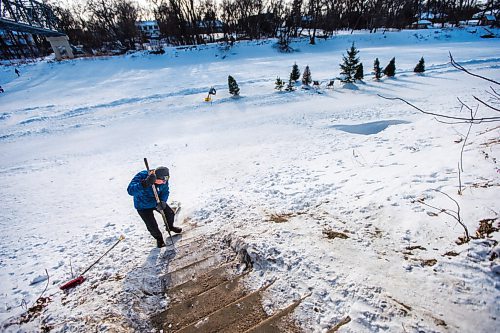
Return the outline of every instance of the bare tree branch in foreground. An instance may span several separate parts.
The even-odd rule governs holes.
[[[474,76],[493,83],[500,85],[500,83],[499,82],[494,80],[471,72],[466,69],[461,65],[459,64],[454,60],[452,55],[451,52],[449,52],[450,60],[451,65],[457,69],[463,71],[472,76]]]
[[[471,112],[471,117],[462,117],[450,116],[438,113],[426,111],[414,105],[406,100],[402,98],[396,97],[386,97],[378,94],[379,97],[390,100],[399,100],[403,102],[417,110],[422,113],[442,118],[454,120],[453,124],[454,123],[468,123],[475,124],[492,122],[496,122],[500,121],[500,117],[488,117],[476,118],[477,110],[475,115],[472,114],[472,109],[464,103],[459,99],[462,106],[468,108]],[[498,81],[473,73],[465,68],[454,60],[454,59],[450,51],[449,55],[450,57],[450,62],[453,67],[466,73],[470,75],[495,84],[500,85]],[[495,111],[500,112],[499,108],[475,96],[472,97],[486,107]],[[487,91],[494,99],[500,102],[500,94],[492,87],[490,87],[493,93]]]
[[[486,117],[482,118],[466,117],[462,117],[450,116],[442,114],[431,112],[425,111],[402,98],[396,97],[388,97],[377,94],[379,97],[390,100],[399,100],[403,102],[417,110],[422,113],[448,119],[457,120],[457,122],[453,122],[454,124],[463,123],[471,123],[476,124],[494,122],[500,122],[500,117]]]
[[[449,195],[439,190],[433,190],[446,196],[447,197],[455,203],[457,207],[457,211],[454,211],[449,209],[445,209],[433,206],[428,204],[424,202],[424,199],[418,199],[415,201],[423,205],[436,210],[440,213],[444,213],[450,216],[456,220],[463,228],[465,232],[465,237],[463,241],[465,243],[470,241],[470,236],[467,227],[463,222],[460,213],[460,207],[457,201],[449,196]],[[461,240],[462,241],[462,239],[458,238]]]

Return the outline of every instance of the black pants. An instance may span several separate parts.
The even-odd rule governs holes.
[[[147,229],[154,238],[158,240],[164,238],[160,230],[159,230],[157,222],[154,215],[154,211],[157,211],[153,208],[149,209],[137,210],[140,216],[146,225]],[[168,225],[170,229],[173,227],[174,217],[175,215],[172,209],[168,205],[164,210]]]

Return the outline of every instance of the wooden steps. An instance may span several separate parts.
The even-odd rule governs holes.
[[[187,333],[193,332],[202,333],[232,333],[237,332],[260,333],[264,332],[275,333],[285,332],[293,333],[302,331],[294,324],[292,316],[293,311],[300,303],[302,299],[296,301],[271,316],[265,313],[262,306],[262,299],[266,297],[266,291],[273,283],[268,283],[256,290],[250,290],[244,280],[251,278],[253,273],[251,270],[242,271],[241,266],[246,267],[237,260],[234,252],[226,248],[222,248],[220,243],[208,242],[200,238],[184,238],[176,242],[176,251],[167,251],[164,256],[167,263],[167,273],[162,278],[168,300],[168,308],[152,317],[153,325],[157,331]]]

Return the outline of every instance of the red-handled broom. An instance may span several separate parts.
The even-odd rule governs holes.
[[[66,290],[74,287],[78,285],[79,285],[85,281],[85,279],[83,275],[87,272],[105,256],[121,241],[125,239],[125,236],[121,235],[115,244],[110,248],[99,258],[94,262],[86,269],[82,272],[80,276],[71,280],[64,284],[59,287],[62,290]]]

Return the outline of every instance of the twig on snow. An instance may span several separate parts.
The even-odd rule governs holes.
[[[461,149],[460,158],[460,168],[462,172],[464,171],[463,168],[463,154],[466,143],[468,138],[470,134],[473,123],[471,122],[469,126],[469,128],[464,140],[463,139],[463,144]],[[467,106],[466,107],[470,109],[471,114],[471,118],[474,118],[477,114],[479,106],[476,109],[476,111],[473,115],[472,113],[472,109]]]
[[[27,301],[23,298],[21,301],[20,307],[26,310],[28,309],[28,305]]]
[[[32,306],[34,306],[46,291],[48,287],[50,279],[48,272],[48,271],[49,270],[45,269],[47,277],[47,283],[44,289],[37,299],[35,301]]]
[[[462,195],[463,192],[462,191],[461,174],[460,165],[460,161],[458,164],[458,173],[459,187],[458,194],[461,195]]]
[[[415,200],[421,204],[446,214],[450,216],[456,220],[463,228],[465,232],[465,237],[464,241],[469,243],[470,238],[469,233],[467,227],[463,222],[460,213],[460,206],[456,200],[452,198],[447,194],[439,190],[435,189],[433,190],[444,195],[454,202],[455,203],[457,207],[457,211],[454,211],[450,209],[446,209],[435,207],[426,203],[425,203],[423,199],[421,199]],[[456,214],[451,214],[450,211],[454,213]]]

